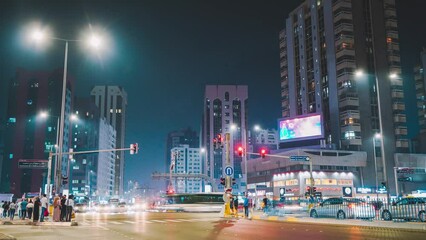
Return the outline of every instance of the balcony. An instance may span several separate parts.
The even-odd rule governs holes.
[[[402,135],[406,136],[408,134],[407,129],[408,128],[396,128],[395,131],[395,135]]]
[[[341,49],[340,51],[336,51],[336,59],[337,59],[345,55],[355,56],[355,52],[354,50],[346,49]]]
[[[399,115],[394,116],[394,122],[397,123],[405,123],[406,121],[406,116],[402,114],[397,114]]]
[[[342,108],[348,106],[359,106],[359,102],[358,98],[351,97],[347,97],[345,98],[344,98],[340,100],[339,101],[339,107]]]
[[[392,98],[394,98],[403,99],[404,97],[404,93],[401,91],[392,91],[392,95],[391,93]]]
[[[397,148],[407,148],[409,147],[408,140],[402,139],[398,140],[397,139],[396,144],[395,142]]]
[[[342,119],[346,118],[350,118],[359,119],[360,117],[360,115],[359,111],[355,110],[348,110],[346,111],[342,111],[340,114],[340,118]]]
[[[342,141],[341,139],[342,145],[346,146],[351,145],[358,145],[358,146],[362,145],[362,140],[360,139],[343,139]]]
[[[341,132],[352,131],[356,132],[360,132],[361,130],[361,128],[360,124],[357,124],[355,123],[351,125],[346,125],[341,127]]]

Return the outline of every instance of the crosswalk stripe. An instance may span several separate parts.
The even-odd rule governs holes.
[[[124,224],[122,222],[110,221],[107,223],[111,223],[117,225]]]
[[[175,219],[181,221],[181,222],[185,221],[186,222],[191,222],[195,220],[192,219]]]
[[[180,222],[182,221],[170,219],[165,220],[169,222]]]
[[[123,221],[123,222],[131,224],[135,224],[137,222],[131,221]]]
[[[149,220],[153,222],[165,223],[165,221],[161,220]]]

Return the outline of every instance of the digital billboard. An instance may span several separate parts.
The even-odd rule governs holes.
[[[294,141],[306,139],[312,139],[319,138],[323,137],[323,133],[322,120],[321,115],[317,114],[318,115],[312,115],[295,118],[279,119],[279,139],[281,142]]]

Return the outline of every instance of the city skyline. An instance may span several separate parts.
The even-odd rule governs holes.
[[[27,67],[31,69],[50,70],[62,66],[62,44],[52,44],[52,48],[42,52],[33,53],[23,49],[21,45],[11,44],[16,40],[18,29],[28,21],[40,18],[60,35],[61,23],[75,33],[78,26],[90,23],[97,23],[106,25],[116,40],[113,56],[99,64],[81,56],[79,47],[75,45],[70,46],[70,75],[75,75],[78,95],[88,95],[91,86],[100,84],[121,85],[129,90],[129,121],[125,146],[136,140],[145,153],[133,158],[126,172],[126,180],[135,179],[144,182],[151,181],[149,176],[152,171],[165,169],[163,161],[167,132],[189,126],[197,130],[202,119],[199,114],[191,114],[182,108],[202,110],[203,89],[206,84],[243,84],[248,83],[250,90],[250,99],[259,99],[251,102],[249,114],[249,127],[258,122],[265,128],[276,128],[276,119],[280,117],[280,99],[279,54],[277,34],[285,25],[285,20],[290,12],[303,1],[296,1],[281,3],[276,2],[260,8],[257,4],[249,3],[239,13],[242,19],[238,20],[233,14],[239,7],[238,3],[227,5],[224,13],[220,13],[220,8],[214,4],[206,6],[212,13],[205,16],[195,15],[200,23],[193,25],[187,16],[204,8],[197,3],[166,7],[153,3],[146,5],[149,10],[165,10],[162,16],[168,20],[160,21],[146,21],[140,26],[127,26],[126,30],[136,32],[128,35],[118,29],[119,25],[128,25],[136,19],[135,12],[130,12],[128,20],[113,14],[101,14],[93,12],[93,5],[77,2],[76,7],[69,6],[69,14],[73,16],[83,8],[88,16],[72,24],[58,14],[46,18],[45,11],[35,6],[21,7],[17,4],[2,2],[2,20],[0,24],[5,26],[1,43],[11,48],[1,52],[1,84],[14,77],[15,67]],[[417,60],[419,51],[425,42],[422,37],[410,38],[410,21],[398,21],[405,28],[400,31],[403,68],[403,74],[412,75],[412,67]],[[401,20],[421,18],[420,14],[411,14],[404,5],[397,1],[398,16]],[[116,7],[119,14],[127,11],[129,7],[115,5],[111,2],[105,2],[104,10]],[[180,45],[170,45],[165,30],[172,31],[174,37],[179,32],[182,36],[175,39]],[[26,15],[32,7],[37,11],[25,18],[18,20],[10,14],[20,12],[19,16]],[[192,59],[201,59],[203,64],[198,65],[184,57],[185,53],[191,53]],[[177,18],[175,30],[169,28],[166,23],[173,18]],[[131,54],[134,46],[140,44],[137,53],[148,58],[140,58]],[[235,26],[221,29],[217,26],[224,26],[231,20],[236,21]],[[155,17],[146,12],[141,16],[146,20]],[[149,107],[154,102],[164,106],[157,109]],[[159,92],[160,88],[165,94],[154,96],[148,92]],[[206,34],[205,26],[209,26],[214,34]],[[205,50],[209,54],[209,58],[200,57]],[[425,4],[421,1],[413,1],[415,5]],[[254,30],[259,31],[259,35],[251,36]],[[208,76],[212,69],[221,69]],[[407,76],[405,83],[414,79]],[[162,54],[157,54],[149,48],[157,50]],[[176,14],[171,13],[172,9],[178,9]],[[407,67],[403,62],[414,63]],[[203,34],[213,39],[208,41]],[[161,69],[168,66],[169,72]],[[269,17],[264,16],[265,11],[269,13]],[[218,21],[215,14],[222,17]],[[160,30],[161,34],[155,34],[156,30]],[[2,94],[6,91],[2,84]],[[53,4],[52,9],[60,7]],[[111,21],[105,21],[111,15]],[[136,170],[141,166],[145,167],[141,170]],[[147,126],[153,123],[156,127]],[[143,93],[138,94],[137,88]],[[146,111],[147,115],[139,114]],[[191,33],[195,30],[201,33]],[[412,51],[415,55],[406,53]],[[152,161],[157,158],[162,161]],[[158,22],[157,26],[151,22]],[[172,54],[163,54],[168,51]],[[169,79],[181,79],[176,81]]]

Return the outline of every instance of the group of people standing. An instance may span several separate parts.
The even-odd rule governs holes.
[[[236,216],[238,216],[238,211],[239,203],[238,196],[233,196],[232,198],[231,196],[230,207],[231,213],[235,215]],[[249,200],[247,195],[246,194],[243,198],[244,215],[246,219],[247,218],[249,217]]]
[[[48,200],[45,193],[41,197],[37,196],[33,198],[28,200],[24,198],[18,200],[8,201],[3,201],[1,205],[1,218],[14,220],[16,213],[18,213],[18,218],[22,220],[28,219],[37,222],[44,222],[45,217],[49,215],[48,207],[49,205]],[[63,197],[56,196],[53,201],[53,222],[65,221],[70,222],[72,217],[74,205],[74,198],[72,194],[67,198],[65,194]]]

